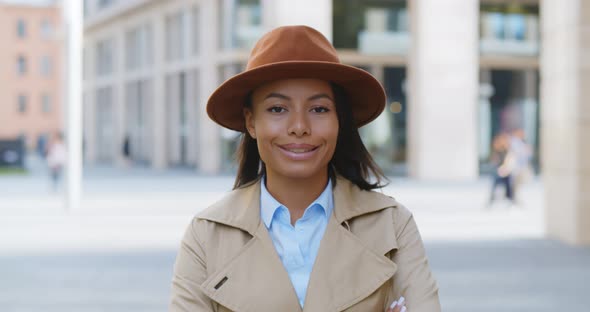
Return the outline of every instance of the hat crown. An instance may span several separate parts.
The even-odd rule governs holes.
[[[319,32],[311,27],[303,26],[286,26],[277,28],[263,36],[254,47],[251,53],[246,69],[248,70],[275,63],[294,61],[327,62],[336,63],[340,63],[337,52],[329,41]]]

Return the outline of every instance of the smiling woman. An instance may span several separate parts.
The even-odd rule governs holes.
[[[384,110],[385,94],[379,82],[367,72],[340,63],[334,48],[318,31],[305,26],[289,26],[275,29],[261,38],[253,50],[245,72],[230,78],[211,95],[207,107],[210,118],[227,128],[243,132],[238,154],[239,167],[233,191],[224,198],[196,216],[187,230],[176,261],[170,311],[339,311],[440,312],[437,285],[431,273],[421,239],[411,213],[394,199],[372,190],[383,186],[384,176],[361,141],[358,128],[375,119]]]

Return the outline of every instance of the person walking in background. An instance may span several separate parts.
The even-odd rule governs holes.
[[[40,134],[37,140],[37,152],[40,158],[43,159],[46,157],[47,145],[47,138],[45,134],[41,135]]]
[[[514,200],[517,204],[520,204],[519,192],[522,185],[529,181],[533,173],[530,163],[532,155],[532,148],[525,140],[525,134],[523,129],[515,129],[510,136],[510,150],[516,160],[512,174],[512,189]]]
[[[130,136],[128,135],[126,135],[124,139],[122,151],[124,159],[125,166],[128,167],[131,163],[131,155]]]
[[[510,147],[510,139],[508,135],[503,133],[494,137],[492,144],[493,149],[491,159],[492,163],[495,165],[494,178],[490,196],[489,206],[490,206],[494,203],[496,190],[499,185],[503,185],[505,189],[505,197],[509,200],[511,204],[514,204],[514,200],[512,184],[512,174],[516,163],[516,159]]]
[[[50,175],[52,183],[53,190],[57,191],[63,170],[66,160],[66,149],[65,145],[63,141],[63,135],[60,133],[56,133],[52,139],[48,148],[47,155],[47,163],[50,171]]]

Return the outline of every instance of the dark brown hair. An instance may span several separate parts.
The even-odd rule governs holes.
[[[332,82],[331,86],[334,94],[337,115],[339,123],[339,129],[336,147],[328,169],[334,187],[336,183],[336,174],[341,175],[363,190],[370,190],[386,186],[381,182],[388,181],[384,174],[367,150],[362,141],[357,128],[354,123],[352,109],[348,101],[345,90]],[[265,166],[260,157],[256,141],[247,131],[242,134],[239,146],[236,152],[236,156],[239,166],[233,189],[245,186],[260,179],[265,173]],[[245,108],[252,108],[252,94],[250,93],[245,104]],[[377,181],[370,183],[371,178]]]

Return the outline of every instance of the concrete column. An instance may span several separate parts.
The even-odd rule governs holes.
[[[269,30],[280,26],[291,25],[306,25],[315,28],[323,34],[331,41],[333,32],[332,21],[333,16],[332,7],[332,0],[261,0],[263,12],[263,22],[265,29]]]
[[[152,102],[153,115],[152,120],[152,156],[151,160],[153,169],[163,169],[167,166],[166,143],[166,112],[165,81],[164,66],[165,58],[165,45],[160,43],[165,43],[165,31],[164,16],[160,16],[156,15],[154,23],[154,52],[154,64],[153,87],[154,99]]]
[[[199,170],[205,173],[215,173],[219,171],[221,164],[221,150],[220,127],[208,118],[206,111],[206,106],[208,98],[218,85],[219,79],[219,72],[217,68],[217,63],[210,60],[215,60],[219,50],[218,37],[218,27],[210,27],[210,25],[218,25],[219,16],[217,2],[216,0],[208,0],[202,2],[202,16],[199,29],[202,31],[200,38],[201,56],[201,60],[206,60],[201,63],[199,86],[200,111],[204,113],[200,115],[199,130],[199,134],[200,148],[198,152],[199,156]]]
[[[432,180],[470,180],[478,177],[477,124],[478,90],[478,22],[479,2],[474,0],[421,0],[408,2],[410,14],[412,39],[408,68],[410,91],[408,95],[408,166],[410,175],[416,178]]]
[[[580,1],[542,0],[541,5],[542,42],[541,57],[541,159],[545,189],[546,225],[547,235],[575,245],[590,245],[590,144],[588,139],[590,132],[590,60],[587,56],[590,52],[590,1]]]

